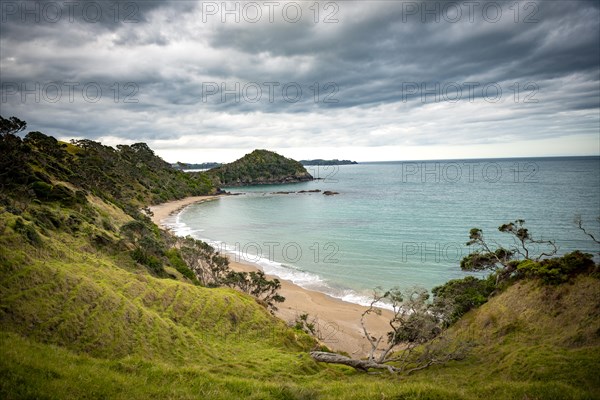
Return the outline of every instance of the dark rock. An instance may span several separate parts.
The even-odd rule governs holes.
[[[303,190],[296,192],[299,193],[318,193],[322,191],[318,189],[313,189],[315,190]]]
[[[327,196],[330,196],[339,194],[339,192],[331,191],[324,191],[323,194]]]

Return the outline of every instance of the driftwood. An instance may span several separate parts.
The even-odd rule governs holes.
[[[310,353],[311,357],[318,362],[346,365],[354,368],[358,371],[367,372],[371,369],[387,370],[391,373],[397,373],[407,375],[435,364],[441,364],[464,357],[469,348],[469,343],[453,343],[452,339],[444,334],[443,320],[430,310],[430,306],[427,300],[430,294],[424,289],[416,288],[404,293],[395,288],[382,294],[375,291],[373,300],[368,308],[362,313],[360,321],[364,336],[371,345],[371,349],[366,359],[356,359],[330,352],[314,351]],[[371,335],[367,327],[366,318],[369,314],[380,314],[380,310],[375,305],[383,299],[390,300],[394,314],[389,323],[391,330],[386,334],[376,337]]]
[[[354,359],[338,354],[319,351],[314,351],[310,353],[311,357],[317,361],[321,362],[345,365],[352,367],[359,371],[367,372],[371,369],[386,369],[391,373],[393,373],[398,369],[392,366],[379,363],[369,360],[362,360]]]

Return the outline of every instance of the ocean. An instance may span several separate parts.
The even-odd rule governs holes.
[[[502,224],[522,218],[534,239],[555,240],[561,254],[578,249],[595,254],[598,262],[599,247],[574,224],[575,215],[580,215],[586,228],[600,238],[600,157],[565,157],[561,158],[533,158],[363,163],[357,165],[306,167],[312,175],[321,179],[306,183],[227,188],[231,192],[244,195],[224,197],[214,201],[189,206],[166,222],[178,235],[189,235],[208,242],[238,261],[258,264],[265,272],[293,282],[305,288],[323,292],[350,302],[366,304],[374,288],[408,287],[419,286],[430,289],[449,280],[469,275],[460,269],[460,260],[472,250],[466,246],[470,228],[480,227],[487,238],[506,246],[514,245],[511,238],[497,229]],[[280,192],[322,190],[318,193],[274,194]],[[326,196],[322,191],[336,191],[338,195]],[[533,248],[539,253],[544,248]]]

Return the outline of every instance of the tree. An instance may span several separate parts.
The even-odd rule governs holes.
[[[27,123],[13,116],[7,119],[0,116],[0,136],[12,135],[16,135],[19,131],[20,132],[26,129]]]
[[[186,236],[188,237],[179,239],[177,245],[180,250],[181,256],[188,266],[195,274],[197,278],[204,286],[213,287],[222,286],[229,272],[229,261],[226,257],[222,256],[206,243],[195,239],[190,236]]]
[[[280,281],[276,279],[271,280],[266,278],[265,274],[261,271],[251,272],[237,272],[230,269],[229,264],[229,259],[217,252],[208,244],[188,236],[177,240],[177,245],[182,258],[198,279],[203,285],[211,287],[227,286],[251,295],[273,312],[277,310],[275,304],[282,302],[286,299],[277,292],[281,287]]]
[[[158,232],[153,229],[154,226],[147,220],[133,220],[123,225],[120,230],[122,239],[124,244],[129,247],[134,247],[130,254],[135,261],[145,266],[152,272],[159,276],[165,276],[166,274],[163,267],[163,263],[165,254],[165,247]]]
[[[20,197],[27,198],[28,194],[24,186],[32,180],[33,172],[29,163],[31,159],[31,150],[28,146],[24,144],[22,139],[15,134],[25,129],[27,124],[15,117],[10,117],[8,120],[0,116],[0,191],[6,191],[13,197]]]
[[[507,248],[503,247],[494,241],[489,241],[485,238],[481,229],[477,228],[471,229],[467,246],[474,246],[475,250],[461,260],[460,266],[463,271],[482,271],[489,270],[496,274],[496,285],[510,278],[516,270],[520,261],[525,260],[538,261],[545,257],[550,257],[556,254],[558,249],[554,241],[534,239],[524,225],[525,220],[520,219],[501,225],[498,230],[511,236],[514,244]]]
[[[360,321],[364,335],[370,344],[371,349],[367,359],[356,359],[333,353],[318,351],[314,351],[310,354],[316,361],[346,365],[350,366],[360,371],[367,372],[371,369],[385,369],[392,373],[410,374],[415,371],[423,369],[435,364],[441,364],[455,359],[459,359],[465,356],[468,346],[462,343],[453,343],[445,331],[444,319],[432,309],[427,290],[421,288],[417,288],[404,292],[399,289],[394,289],[384,292],[376,291],[368,308],[362,313]],[[387,334],[376,337],[370,333],[366,319],[371,314],[381,314],[381,309],[376,306],[382,301],[386,301],[392,305],[393,317],[389,320],[390,330]]]
[[[281,284],[278,279],[268,280],[263,271],[240,272],[230,271],[227,275],[223,283],[229,287],[241,289],[240,290],[253,296],[261,302],[272,311],[278,310],[274,303],[280,303],[286,300],[284,297],[279,295],[277,291],[281,288]]]

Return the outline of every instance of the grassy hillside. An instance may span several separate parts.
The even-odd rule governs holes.
[[[44,229],[27,220],[42,207],[33,203],[19,217],[1,208],[0,268],[0,318],[2,330],[2,398],[82,398],[91,390],[92,397],[130,396],[143,398],[156,391],[163,394],[183,391],[191,397],[194,387],[178,389],[172,383],[164,387],[165,379],[176,376],[194,376],[197,381],[195,388],[217,393],[211,386],[219,387],[222,394],[214,398],[228,398],[227,393],[258,392],[262,395],[278,385],[257,385],[261,377],[315,372],[320,369],[305,353],[315,342],[303,333],[290,330],[251,297],[230,289],[200,287],[185,280],[163,279],[151,275],[147,268],[135,262],[127,253],[110,246],[97,246],[89,233],[93,224],[84,222],[77,233],[65,229]],[[116,211],[110,222],[124,222],[130,219],[125,213]],[[20,217],[30,229],[18,231],[14,224]],[[143,381],[157,379],[154,387],[134,383],[138,379]],[[111,208],[98,198],[93,209]],[[56,213],[68,211],[54,203]],[[29,241],[30,232],[36,232],[36,240]],[[258,366],[268,364],[268,371],[260,371]],[[111,231],[94,228],[109,236]]]
[[[15,230],[16,216],[2,207],[0,214],[0,374],[0,397],[5,398],[183,398],[223,399],[238,398],[271,399],[375,399],[386,398],[409,399],[581,399],[600,398],[598,372],[600,365],[600,285],[598,279],[583,275],[567,285],[550,286],[531,280],[518,283],[461,319],[452,330],[455,336],[475,344],[467,359],[425,370],[405,378],[365,375],[348,368],[314,363],[307,353],[315,343],[299,331],[289,329],[250,297],[229,289],[200,287],[184,279],[159,279],[123,251],[94,243],[91,229],[103,230],[84,221],[76,233],[65,228],[44,230],[27,220],[43,206],[33,204],[19,216],[38,233],[40,242],[28,240],[31,230]],[[113,223],[126,223],[132,218],[96,198],[89,203]],[[62,206],[53,204],[56,213],[69,211]],[[104,235],[118,235],[105,229]]]
[[[140,398],[222,399],[239,398],[270,399],[490,399],[581,399],[600,398],[598,374],[600,356],[598,322],[600,284],[596,278],[580,277],[573,284],[556,287],[541,286],[536,281],[515,285],[480,308],[467,314],[454,328],[454,335],[474,342],[475,346],[467,359],[422,371],[403,379],[384,374],[376,376],[362,374],[348,368],[316,364],[306,353],[314,343],[301,333],[287,328],[249,297],[228,289],[207,289],[183,282],[152,277],[143,269],[116,255],[79,251],[86,241],[52,243],[60,254],[35,253],[27,246],[6,256],[5,247],[19,248],[11,234],[3,235],[2,244],[0,363],[2,398]]]
[[[277,183],[299,182],[313,180],[312,176],[308,173],[302,164],[294,160],[286,158],[276,153],[265,150],[254,150],[254,151],[231,163],[209,170],[208,174],[214,177],[217,185],[232,186]]]
[[[585,274],[558,286],[531,279],[523,279],[461,318],[451,330],[453,337],[473,344],[466,359],[427,369],[406,377],[363,374],[346,367],[315,363],[307,353],[319,344],[301,331],[289,328],[252,297],[231,289],[202,287],[181,258],[172,237],[148,221],[136,208],[140,204],[199,190],[203,178],[193,177],[189,187],[178,173],[162,167],[161,161],[142,146],[136,151],[97,149],[99,153],[74,144],[62,144],[40,136],[7,146],[20,169],[13,169],[3,156],[0,176],[0,399],[144,399],[153,398],[188,399],[600,399],[598,373],[600,367],[600,279]],[[120,193],[104,191],[119,177],[128,175]],[[142,196],[127,197],[143,186]],[[161,186],[161,179],[172,179],[171,185]]]
[[[600,378],[597,372],[600,368],[600,280],[589,276],[580,276],[570,283],[557,286],[543,284],[538,280],[521,281],[511,286],[482,306],[466,314],[451,330],[453,336],[474,344],[470,357],[465,360],[453,363],[452,367],[441,367],[423,371],[419,378],[439,380],[441,374],[444,380],[462,381],[467,392],[487,393],[488,398],[541,398],[545,399],[600,398]]]

